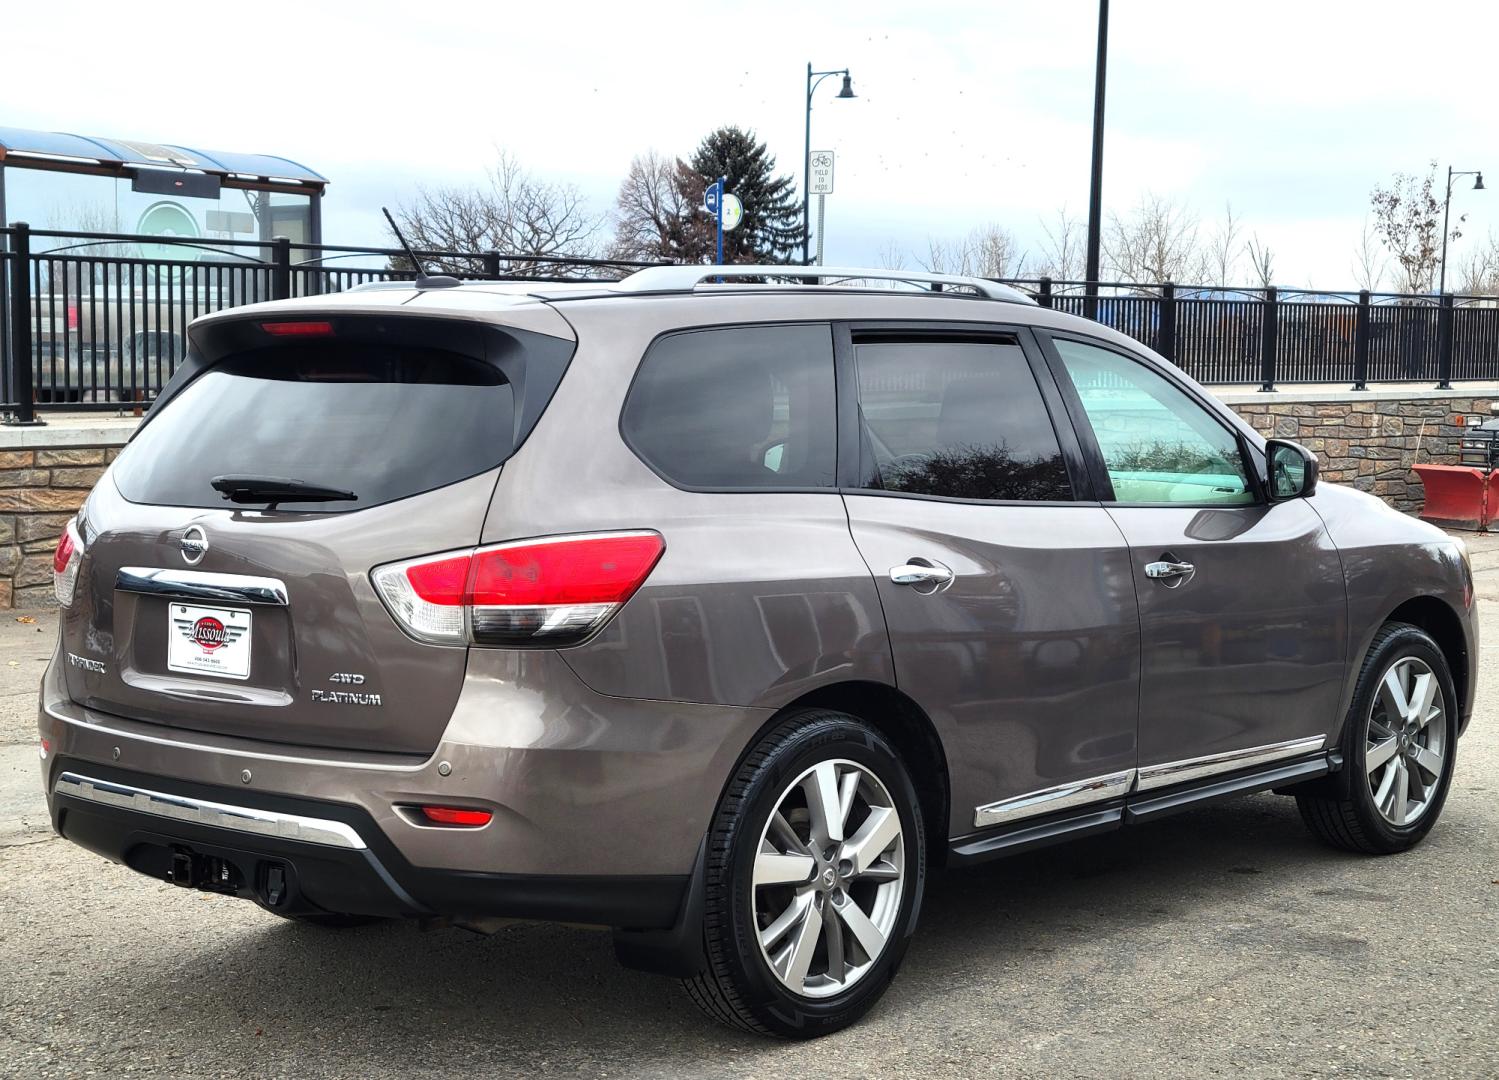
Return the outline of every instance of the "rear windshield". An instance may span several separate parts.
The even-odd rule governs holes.
[[[513,388],[497,367],[454,352],[407,345],[327,341],[291,344],[243,352],[224,359],[193,380],[142,428],[115,465],[114,480],[125,498],[136,503],[213,508],[230,506],[211,483],[218,476],[247,476],[289,479],[354,493],[354,500],[330,502],[279,501],[279,509],[339,513],[400,499],[478,474],[499,465],[511,452],[514,430]]]

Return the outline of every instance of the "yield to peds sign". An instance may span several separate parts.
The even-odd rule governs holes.
[[[810,174],[809,193],[823,195],[832,193],[834,185],[834,151],[813,151],[810,158]]]

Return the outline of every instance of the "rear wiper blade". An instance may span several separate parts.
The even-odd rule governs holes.
[[[272,505],[281,502],[316,502],[355,501],[358,497],[354,492],[330,487],[292,478],[244,475],[221,475],[211,479],[211,486],[233,503],[266,503]]]

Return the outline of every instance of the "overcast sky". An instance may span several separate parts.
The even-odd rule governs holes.
[[[383,242],[378,206],[408,200],[416,185],[477,181],[502,146],[536,173],[575,184],[603,211],[634,154],[650,149],[684,157],[712,127],[730,122],[756,130],[787,171],[801,172],[805,66],[852,69],[857,100],[835,100],[836,79],[822,84],[813,116],[813,148],[837,150],[837,192],[828,199],[828,263],[875,263],[891,241],[917,254],[980,223],[999,222],[1032,247],[1040,242],[1039,220],[1062,206],[1086,214],[1097,5],[1094,0],[718,4],[389,2],[123,3],[11,4],[4,17],[8,95],[0,124],[289,156],[329,176],[324,240],[344,243]],[[1499,6],[1486,2],[1162,2],[1114,0],[1110,40],[1104,198],[1106,210],[1126,211],[1149,189],[1193,205],[1209,229],[1227,201],[1275,252],[1280,283],[1343,289],[1373,184],[1429,163],[1495,170],[1488,193],[1457,187],[1453,213],[1469,212],[1469,236],[1453,245],[1454,267],[1469,241],[1499,227],[1499,127],[1495,118]]]

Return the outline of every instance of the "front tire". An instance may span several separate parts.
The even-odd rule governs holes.
[[[1435,824],[1450,788],[1457,746],[1458,699],[1446,659],[1432,638],[1417,626],[1404,623],[1386,623],[1375,636],[1360,674],[1343,732],[1342,749],[1346,777],[1337,777],[1296,797],[1306,826],[1323,842],[1343,850],[1371,854],[1389,854],[1407,850],[1421,841]]]
[[[684,984],[693,1000],[716,1020],[748,1030],[787,1038],[809,1038],[831,1033],[856,1022],[883,994],[894,976],[917,923],[925,877],[925,826],[912,780],[896,752],[878,732],[852,715],[826,710],[805,710],[787,717],[759,742],[733,775],[714,818],[707,848],[703,937],[706,970]]]

